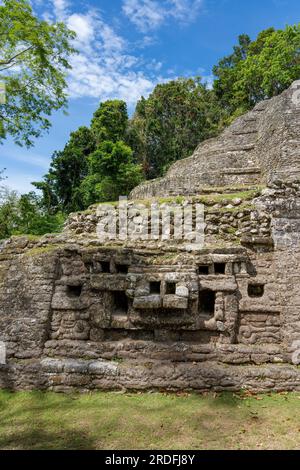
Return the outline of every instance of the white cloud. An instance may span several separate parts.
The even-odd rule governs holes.
[[[164,22],[165,16],[165,9],[157,1],[153,0],[125,0],[123,3],[123,10],[126,16],[142,31],[146,31],[157,28]]]
[[[189,23],[194,21],[198,14],[203,4],[203,0],[169,0],[170,5],[171,3],[170,13],[173,17],[183,23]]]
[[[201,75],[202,81],[204,83],[207,85],[208,89],[212,89],[213,87],[214,79],[215,79],[214,75],[210,74],[211,75]]]
[[[90,8],[85,11],[78,11],[75,0],[51,0],[52,8],[45,8],[43,15],[53,21],[62,20],[76,33],[75,46],[80,53],[70,58],[72,68],[70,72],[68,81],[70,98],[77,98],[88,97],[103,101],[112,98],[125,100],[131,108],[141,96],[147,96],[153,89],[157,82],[163,82],[167,79],[161,76],[162,63],[154,59],[145,61],[142,56],[137,55],[137,50],[144,48],[156,41],[152,34],[146,32],[159,28],[165,22],[171,19],[175,20],[182,24],[191,22],[195,19],[204,0],[123,0],[123,11],[144,35],[138,44],[130,44],[109,24],[105,22],[98,9]],[[36,4],[42,0],[34,0]],[[135,49],[136,53],[131,51]]]
[[[203,3],[203,0],[162,0],[158,1],[154,0],[123,0],[123,12],[138,29],[144,33],[158,28],[169,19],[174,19],[183,24],[192,22],[197,16]]]
[[[64,20],[65,19],[67,15],[67,11],[69,4],[70,3],[66,0],[53,0],[54,13],[57,19],[62,20]]]
[[[77,36],[76,40],[81,44],[85,44],[94,39],[94,29],[92,24],[93,20],[92,16],[79,14],[75,14],[70,15],[67,19],[67,26],[72,30],[76,32]]]
[[[156,64],[149,68],[142,58],[135,55],[129,51],[131,47],[114,29],[114,28],[105,22],[97,9],[90,9],[85,12],[76,12],[75,2],[63,0],[52,0],[52,12],[47,11],[43,13],[54,20],[63,20],[71,30],[75,31],[77,36],[73,44],[80,53],[69,58],[72,68],[69,75],[69,92],[70,98],[91,97],[97,99],[104,100],[113,98],[125,100],[131,107],[142,95],[147,96],[156,84],[156,74],[160,67]]]

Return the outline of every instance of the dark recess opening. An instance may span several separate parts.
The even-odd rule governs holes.
[[[166,285],[166,295],[175,295],[176,293],[176,283],[174,282],[167,282]]]
[[[128,265],[118,264],[117,263],[116,268],[117,272],[123,274],[128,274],[128,269],[129,269]]]
[[[249,297],[262,297],[264,294],[264,285],[260,284],[249,284],[248,287],[248,293]]]
[[[209,266],[207,265],[202,265],[198,267],[198,271],[199,275],[208,275],[209,273]]]
[[[128,312],[128,299],[125,293],[126,292],[114,292],[113,295],[113,301],[114,313],[121,314],[127,314]]]
[[[215,274],[225,274],[225,270],[226,264],[224,263],[215,263],[214,266]]]
[[[150,282],[150,293],[153,294],[160,294],[161,288],[161,283],[160,281],[156,281],[154,282]]]
[[[110,273],[110,262],[101,262],[101,268],[103,273]]]
[[[199,292],[199,311],[206,313],[213,314],[214,314],[215,308],[215,292],[208,290],[204,290]]]
[[[82,286],[67,286],[67,293],[69,297],[76,298],[80,297],[82,292]]]

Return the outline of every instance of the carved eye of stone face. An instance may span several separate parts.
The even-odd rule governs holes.
[[[76,325],[76,327],[75,328],[77,332],[81,333],[85,331],[85,327],[86,327],[85,323],[81,321],[79,321]]]
[[[262,297],[264,294],[264,285],[262,284],[249,284],[248,287],[248,295],[253,298],[256,297]]]

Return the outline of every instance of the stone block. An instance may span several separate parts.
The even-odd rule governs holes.
[[[161,308],[162,304],[162,299],[160,295],[148,295],[150,296],[139,297],[135,297],[133,303],[133,307],[137,309],[156,309]]]
[[[176,296],[187,298],[189,297],[189,289],[185,286],[181,285],[177,285],[176,290]]]
[[[188,299],[183,297],[180,297],[176,295],[165,295],[163,299],[163,307],[169,309],[187,309],[188,307]]]

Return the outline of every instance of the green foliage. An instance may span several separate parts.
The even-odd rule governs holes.
[[[209,89],[199,78],[183,78],[157,85],[148,99],[143,98],[138,102],[133,117],[128,119],[126,104],[119,100],[110,100],[100,104],[92,119],[90,128],[82,127],[72,134],[64,149],[54,153],[50,169],[43,181],[34,184],[43,194],[43,206],[51,215],[59,211],[68,212],[86,209],[90,204],[118,199],[119,195],[126,195],[145,177],[149,179],[162,176],[173,162],[191,155],[198,144],[206,139],[217,135],[224,126],[262,100],[279,94],[300,76],[300,25],[287,26],[284,30],[267,29],[261,32],[253,42],[247,34],[239,36],[238,43],[231,54],[221,59],[214,69],[215,79],[213,89]]]
[[[30,193],[20,196],[15,192],[2,188],[0,206],[0,239],[6,239],[13,235],[27,234],[36,235],[41,235],[49,233],[59,232],[63,225],[65,218],[63,214],[59,213],[52,215],[43,210],[40,199],[36,194]]]
[[[158,84],[147,100],[143,98],[138,102],[134,116],[130,123],[127,140],[134,151],[136,157],[142,164],[146,178],[152,178],[162,175],[173,161],[190,156],[200,142],[215,135],[218,131],[222,115],[222,111],[217,102],[214,93],[203,84],[199,78],[191,78],[174,80],[164,84]]]
[[[128,120],[126,103],[118,100],[100,103],[99,108],[95,113],[91,123],[91,128],[82,127],[72,134],[68,143],[62,151],[55,152],[50,169],[43,181],[34,184],[43,194],[43,205],[51,213],[61,210],[67,213],[85,209],[93,203],[117,199],[121,195],[127,195],[133,187],[140,183],[142,179],[141,167],[133,160],[133,152],[124,141]]]
[[[293,81],[300,78],[300,25],[288,26],[283,30],[277,30],[270,28],[261,32],[255,41],[251,42],[250,38],[244,35],[239,37],[239,45],[235,47],[233,55],[223,58],[214,69],[214,73],[217,78],[214,83],[214,89],[219,100],[232,118],[250,109],[260,101],[277,95],[289,87]]]
[[[110,141],[104,141],[89,158],[89,175],[83,181],[81,185],[81,192],[84,203],[87,206],[95,202],[102,202],[116,200],[121,195],[128,195],[131,189],[141,182],[142,178],[142,173],[140,165],[135,164],[133,160],[133,151],[124,142],[120,141],[114,143]]]
[[[0,105],[0,141],[8,135],[12,136],[17,144],[24,144],[28,146],[33,144],[33,138],[39,137],[43,131],[49,129],[50,125],[49,117],[53,111],[65,107],[67,102],[66,87],[66,73],[70,67],[68,60],[69,56],[76,52],[70,43],[75,36],[63,23],[50,24],[36,17],[33,12],[28,0],[4,0],[0,6],[0,80],[6,84],[6,104]]]
[[[115,100],[109,100],[100,104],[98,110],[94,114],[91,124],[91,130],[98,145],[104,141],[110,141],[115,142],[124,140],[125,134],[127,128],[128,120],[127,107],[125,101]]]
[[[76,131],[71,134],[70,139],[63,150],[54,153],[49,172],[44,178],[44,181],[34,183],[35,187],[43,192],[43,205],[51,212],[59,210],[69,212],[85,209],[79,189],[81,183],[88,173],[88,162],[87,158],[95,149],[95,142],[92,134],[89,128],[85,127],[81,127]]]

